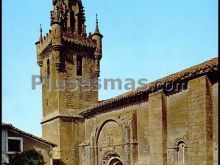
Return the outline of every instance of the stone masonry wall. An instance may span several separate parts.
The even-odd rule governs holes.
[[[179,155],[177,145],[180,140],[185,143],[183,160],[184,158],[184,164],[191,165],[206,165],[217,164],[218,160],[217,154],[218,148],[217,131],[218,97],[217,93],[218,89],[218,83],[212,84],[207,76],[202,76],[189,81],[186,89],[170,95],[166,95],[161,91],[149,95],[149,96],[145,102],[136,103],[127,107],[123,107],[95,116],[90,119],[86,119],[85,130],[85,137],[87,149],[88,149],[89,142],[91,137],[100,125],[107,120],[111,119],[124,120],[128,121],[132,114],[137,114],[137,136],[137,148],[136,152],[137,158],[133,164],[136,165],[159,165],[163,164],[172,165],[177,165],[181,155]],[[118,152],[123,155],[124,150]],[[105,134],[108,134],[108,130],[105,129]]]
[[[217,83],[213,85],[212,90],[213,106],[213,165],[218,165],[218,112],[219,108],[218,101],[218,83]]]
[[[189,153],[189,160],[190,164],[195,164],[212,165],[213,163],[213,115],[212,96],[211,91],[212,93],[212,88],[209,79],[205,76],[203,76],[196,79],[189,81],[188,86],[188,100],[189,122],[189,140],[190,144]]]
[[[159,90],[159,92],[154,93],[149,96],[149,133],[150,153],[150,164],[153,165],[166,165],[167,163],[167,155],[166,150],[167,146],[166,142],[167,138],[167,121],[166,102],[166,98],[163,92]]]

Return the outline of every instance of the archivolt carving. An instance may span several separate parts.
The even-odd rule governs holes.
[[[119,154],[112,150],[108,151],[107,151],[102,158],[102,160],[101,165],[110,165],[108,164],[112,161],[110,160],[116,159],[120,161],[122,165],[123,163],[122,159]]]
[[[120,126],[123,131],[122,124],[121,120],[120,120],[116,118],[110,118],[112,119],[108,119],[101,124],[100,123],[100,127],[97,129],[96,134],[96,142],[98,145],[98,139],[103,127],[109,122],[114,122],[118,124],[119,126],[119,128]]]

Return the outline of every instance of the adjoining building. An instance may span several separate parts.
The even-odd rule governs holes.
[[[46,165],[50,165],[52,161],[52,148],[56,146],[57,145],[53,143],[38,137],[26,132],[19,129],[10,124],[7,124],[3,123],[2,126],[2,163],[9,163],[8,155],[9,157],[9,155],[18,153],[34,149],[42,154],[43,157],[46,164]]]
[[[52,156],[56,163],[68,165],[183,165],[218,165],[218,159],[217,153],[218,149],[218,129],[217,125],[218,121],[218,80],[217,76],[218,72],[218,59],[216,58],[210,60],[153,82],[143,87],[108,100],[99,102],[98,97],[98,91],[88,85],[75,90],[67,89],[57,90],[55,81],[69,80],[69,78],[80,81],[93,82],[96,88],[100,72],[100,61],[102,57],[102,41],[103,35],[99,32],[98,19],[96,23],[95,33],[91,34],[87,34],[86,30],[84,9],[81,0],[54,0],[51,15],[51,30],[43,37],[41,28],[39,40],[36,42],[37,56],[37,62],[40,68],[40,73],[42,77],[42,87],[43,113],[42,126],[43,138],[58,145],[53,148]],[[52,81],[47,82],[48,78]],[[51,87],[48,89],[48,83]]]

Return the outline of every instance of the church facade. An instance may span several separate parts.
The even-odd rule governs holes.
[[[102,40],[103,36],[99,30],[97,19],[96,24],[95,32],[87,34],[86,30],[84,9],[81,0],[54,0],[51,15],[51,29],[43,38],[41,29],[39,40],[36,42],[37,58],[37,62],[40,68],[40,72],[42,79],[42,99],[43,105],[42,134],[43,138],[56,144],[58,146],[53,149],[52,154],[54,164],[69,165],[184,165],[218,165],[218,134],[217,130],[218,116],[218,81],[217,77],[218,67],[218,59],[216,58],[210,60],[153,82],[145,86],[111,99],[104,101],[99,101],[97,87],[100,74],[100,63],[102,56]],[[70,79],[79,82],[85,81],[93,83],[73,89],[73,85]],[[58,84],[62,84],[60,89]]]

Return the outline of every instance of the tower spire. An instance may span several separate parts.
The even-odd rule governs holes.
[[[40,25],[40,36],[39,40],[41,44],[43,41],[43,37],[42,32],[43,32],[41,24]]]
[[[96,14],[96,27],[94,35],[95,34],[101,34],[99,30],[99,25],[98,18],[98,14]]]

